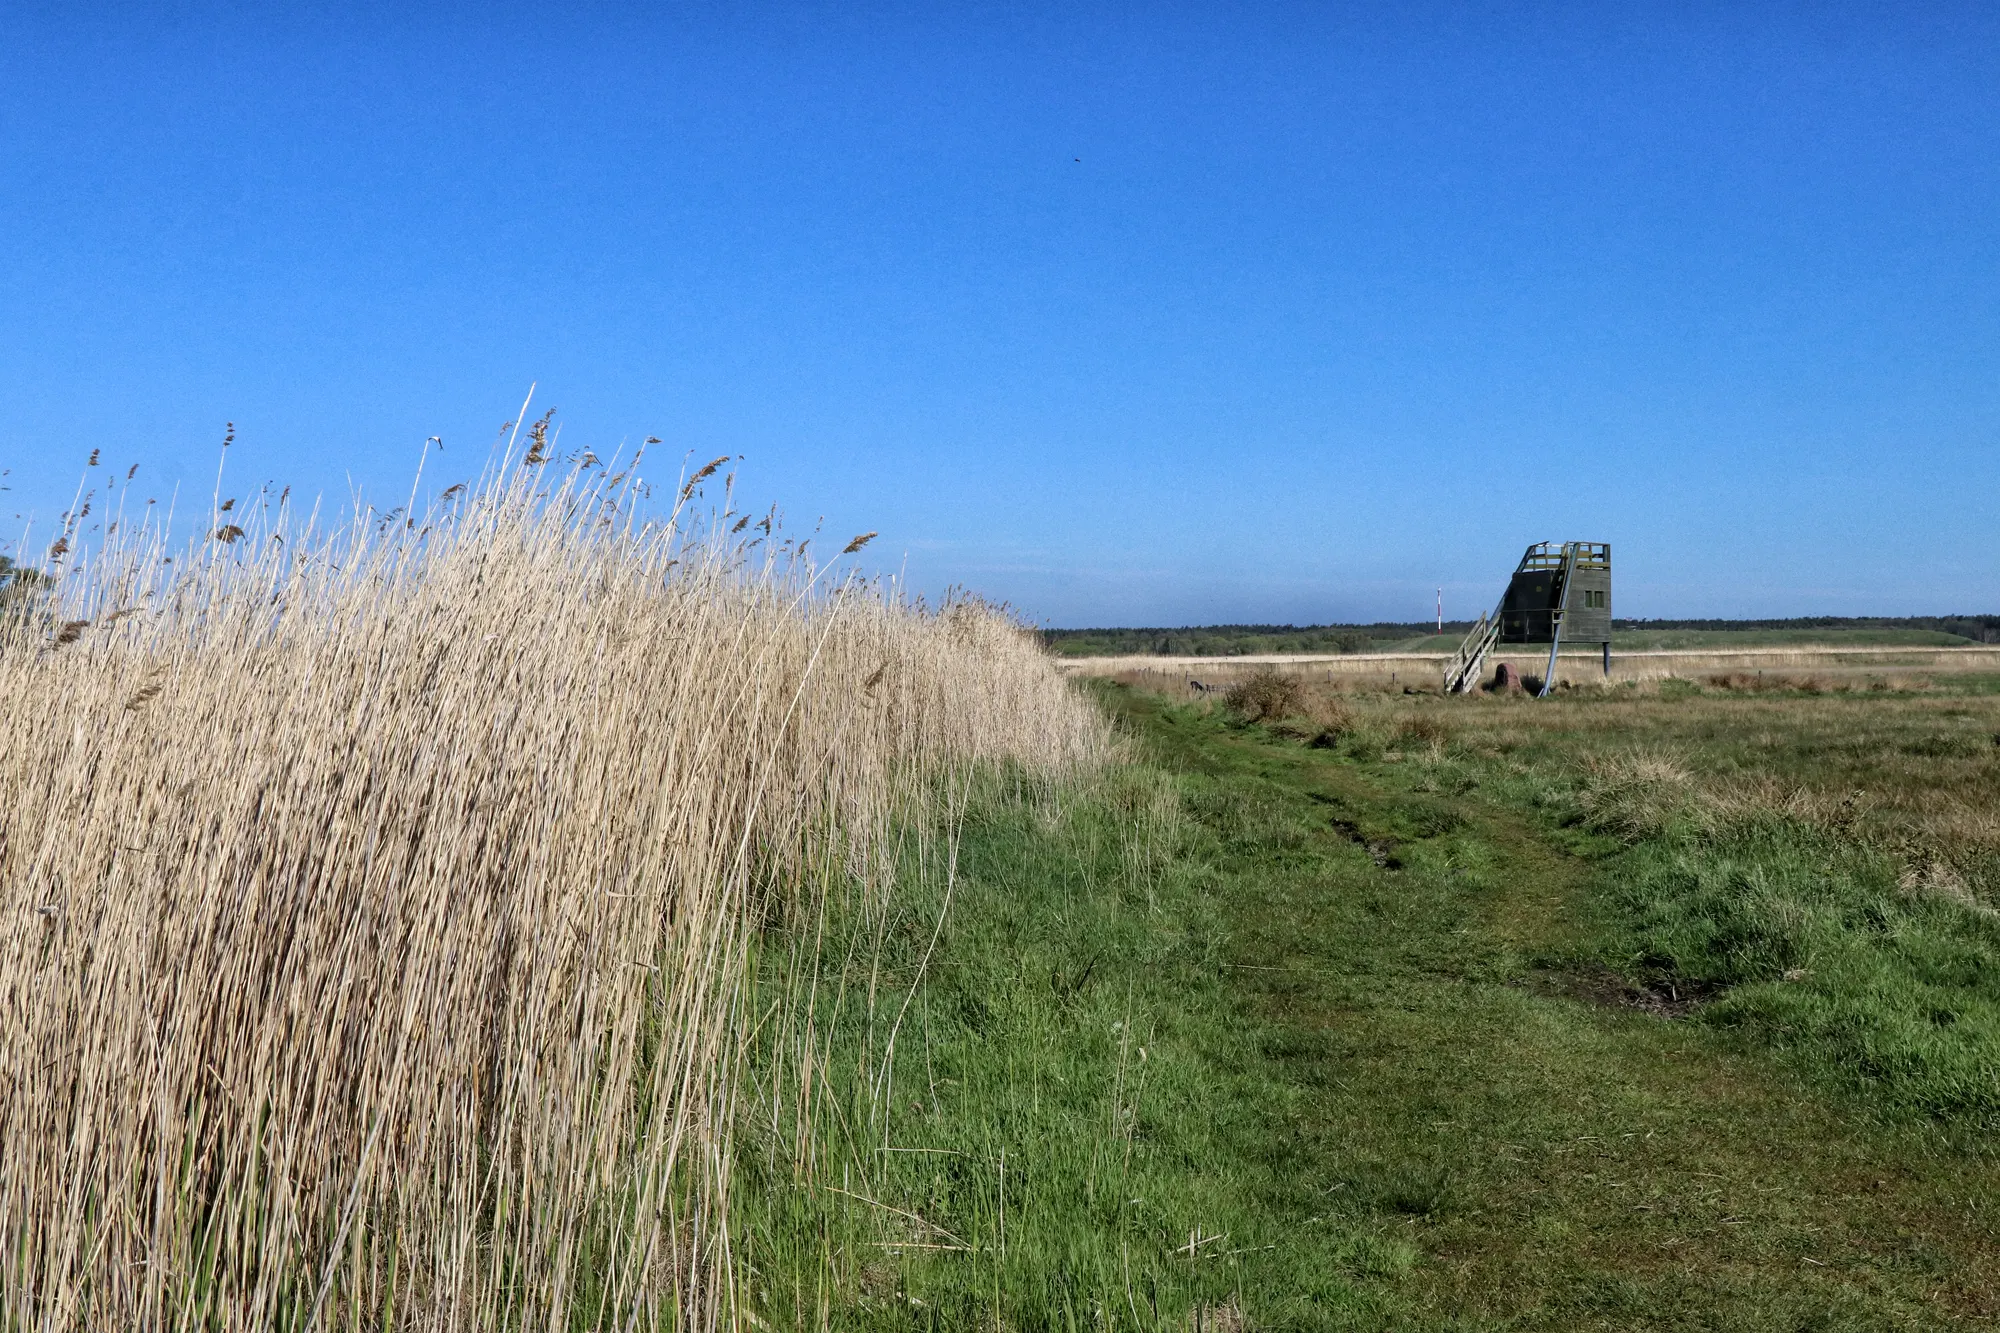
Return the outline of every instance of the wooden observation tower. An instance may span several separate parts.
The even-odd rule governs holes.
[[[1549,644],[1549,661],[1538,696],[1546,696],[1555,686],[1558,650],[1565,643],[1601,643],[1604,673],[1609,675],[1611,630],[1611,556],[1609,543],[1577,542],[1543,542],[1528,546],[1496,611],[1479,619],[1445,669],[1446,693],[1464,693],[1479,688],[1490,652],[1499,644]]]

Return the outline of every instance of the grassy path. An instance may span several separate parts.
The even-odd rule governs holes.
[[[1291,855],[1213,820],[1234,891],[1225,897],[1235,987],[1270,1029],[1265,1048],[1304,1095],[1288,1133],[1272,1137],[1273,1179],[1293,1182],[1270,1201],[1281,1214],[1336,1208],[1358,1223],[1394,1220],[1418,1255],[1390,1304],[1426,1326],[1741,1328],[1938,1326],[2000,1313],[1991,1161],[1965,1162],[1933,1133],[1886,1130],[1825,1102],[1712,1029],[1643,1012],[1589,976],[1595,875],[1616,872],[1556,848],[1524,812],[1466,792],[1452,798],[1408,791],[1395,765],[1356,765],[1165,712],[1135,696],[1123,705],[1137,733],[1215,793],[1246,794],[1309,823],[1316,807],[1331,829]]]
[[[1549,827],[1503,793],[1424,791],[1414,765],[1336,757],[1115,689],[1106,696],[1186,824],[1167,864],[1134,868],[1131,803],[1076,813],[1058,836],[1036,819],[993,813],[971,821],[961,852],[962,884],[923,991],[927,1097],[875,1114],[884,1167],[852,1189],[952,1235],[962,1250],[896,1252],[899,1270],[850,1273],[831,1322],[889,1328],[1032,1327],[1191,1327],[1196,1308],[1208,1326],[1315,1329],[1851,1329],[1988,1327],[2000,1308],[2000,1173],[1991,1154],[1936,1126],[1880,1122],[1716,1026],[1635,1005],[1593,960],[1618,849]],[[869,1211],[850,1203],[818,1232],[867,1226]],[[1004,1149],[1014,1184],[991,1170]]]

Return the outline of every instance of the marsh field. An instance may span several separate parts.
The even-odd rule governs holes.
[[[645,518],[624,476],[553,468],[535,436],[529,456],[417,518],[317,534],[273,496],[251,497],[194,553],[109,537],[10,615],[0,656],[0,1325],[8,1329],[1845,1329],[1989,1327],[2000,1309],[2000,677],[1972,657],[1693,668],[1524,696],[1443,697],[1402,675],[1246,665],[1208,692],[1168,672],[1065,678],[1031,635],[976,601],[929,607],[842,567],[687,480],[676,508]]]
[[[827,1244],[817,1278],[790,1261],[794,1316],[859,1327],[1164,1327],[1416,1329],[1843,1329],[1987,1327],[2000,1311],[2000,1168],[1990,1144],[2000,1118],[1999,679],[1974,672],[1847,681],[1741,673],[1523,696],[1452,697],[1314,679],[1248,675],[1227,698],[1098,678],[1086,686],[1119,726],[1120,757],[1054,807],[1002,792],[973,803],[960,838],[958,887],[936,944],[841,949],[916,994],[924,1049],[915,1087],[851,1142],[849,1192],[818,1199]],[[868,1024],[856,1014],[832,1045],[864,1063]]]

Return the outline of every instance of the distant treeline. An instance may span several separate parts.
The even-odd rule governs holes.
[[[1358,653],[1436,632],[1436,622],[1380,622],[1369,624],[1336,624],[1304,627],[1288,625],[1226,625],[1199,627],[1044,630],[1043,639],[1057,653],[1079,656],[1134,655],[1212,656],[1272,653]],[[1464,634],[1470,627],[1470,621],[1446,621],[1445,632]]]
[[[1694,630],[1717,631],[1774,630],[1796,631],[1825,629],[1844,630],[1886,629],[1931,631],[1956,635],[1974,642],[2000,642],[2000,614],[1901,617],[1835,617],[1829,616],[1758,620],[1696,619],[1613,619],[1614,630]]]
[[[1345,653],[1378,651],[1438,632],[1435,621],[1310,625],[1227,625],[1169,628],[1108,628],[1044,630],[1041,637],[1053,651],[1070,656],[1147,655],[1218,656],[1276,653]],[[1815,631],[1916,630],[1951,634],[1973,642],[2000,642],[2000,614],[1905,617],[1804,617],[1785,619],[1614,619],[1614,632],[1688,630],[1711,631]],[[1470,621],[1445,621],[1445,634],[1465,634]]]

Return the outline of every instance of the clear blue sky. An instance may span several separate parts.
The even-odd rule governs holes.
[[[1039,5],[868,7],[797,7],[118,7],[8,8],[0,67],[0,459],[8,543],[31,514],[44,543],[92,448],[151,487],[207,496],[224,421],[237,423],[232,475],[402,500],[424,436],[445,437],[442,482],[471,473],[532,380],[574,447],[665,436],[671,456],[741,454],[744,493],[839,534],[880,528],[875,554],[926,588],[967,583],[1054,625],[1422,618],[1441,582],[1450,615],[1490,603],[1524,543],[1567,536],[1615,543],[1620,615],[1904,614],[2000,608],[2000,9],[1977,4]]]

